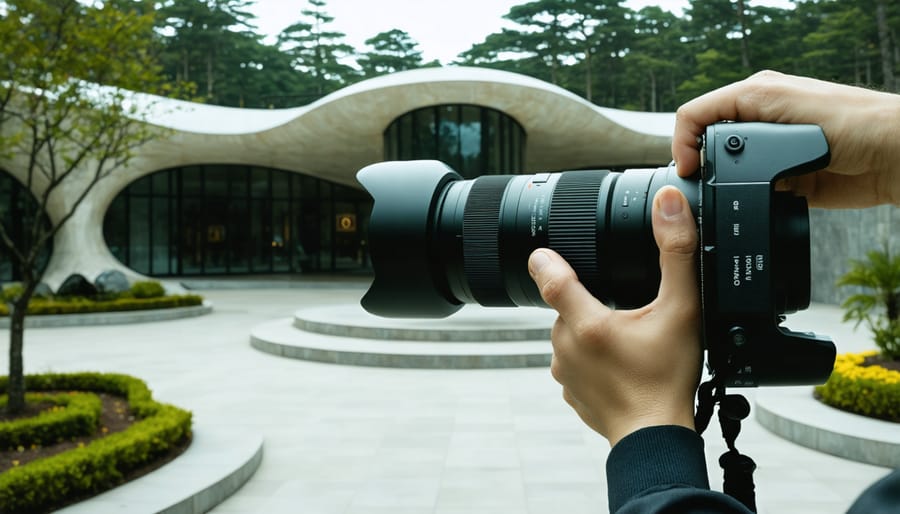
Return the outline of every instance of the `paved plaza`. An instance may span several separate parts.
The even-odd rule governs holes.
[[[585,427],[561,398],[561,390],[545,368],[461,370],[403,369],[344,366],[277,357],[254,349],[249,344],[249,332],[260,323],[292,316],[297,308],[355,303],[364,291],[361,285],[351,283],[339,288],[322,286],[264,289],[219,289],[198,291],[215,304],[213,313],[199,318],[115,326],[27,329],[25,359],[27,372],[103,371],[128,373],[147,381],[156,398],[193,411],[197,426],[223,430],[246,429],[264,438],[263,464],[245,486],[211,512],[219,514],[245,513],[362,514],[570,514],[607,512],[604,463],[609,449],[605,440]],[[889,470],[819,453],[788,442],[768,432],[752,418],[746,422],[737,447],[757,460],[757,498],[761,513],[823,514],[844,512],[859,492]],[[834,336],[840,352],[864,349],[867,335],[840,323],[841,310],[828,306],[818,306],[791,319],[790,328],[816,331]],[[715,425],[706,432],[707,456],[713,488],[721,488],[721,473],[716,462],[724,447]],[[3,351],[0,366],[9,367]],[[0,329],[0,338],[8,339],[8,332]]]

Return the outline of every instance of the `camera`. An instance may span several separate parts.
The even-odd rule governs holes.
[[[658,250],[651,230],[652,197],[665,185],[675,185],[688,198],[699,229],[698,271],[702,316],[702,338],[710,371],[730,386],[822,384],[834,368],[835,347],[827,337],[792,331],[783,326],[785,315],[810,306],[809,218],[805,199],[774,189],[776,180],[825,168],[831,156],[820,126],[724,122],[708,126],[700,140],[701,166],[692,178],[678,178],[673,165],[658,169],[586,170],[526,175],[485,175],[468,181],[439,161],[382,162],[362,168],[356,177],[375,200],[369,226],[369,247],[376,278],[360,303],[370,313],[386,317],[447,317],[469,302],[494,307],[546,306],[527,271],[527,260],[534,248],[551,247],[569,262],[586,288],[604,304],[617,308],[632,308],[648,304],[657,294],[660,279]]]

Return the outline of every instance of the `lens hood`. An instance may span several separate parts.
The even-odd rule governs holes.
[[[461,176],[441,162],[432,159],[372,164],[358,171],[357,178],[374,200],[369,226],[370,253],[376,277],[360,303],[370,313],[384,317],[443,318],[459,310],[463,304],[451,296],[439,282],[441,274],[431,268],[436,259],[430,247],[431,235],[434,230],[434,215],[445,187],[451,181],[462,180]]]

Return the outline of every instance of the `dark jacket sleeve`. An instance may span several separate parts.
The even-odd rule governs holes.
[[[848,514],[895,514],[900,511],[900,470],[896,470],[888,475],[865,490],[848,511]]]
[[[625,437],[612,448],[607,463],[607,476],[610,512],[617,514],[652,514],[661,513],[706,514],[750,514],[749,510],[736,500],[722,493],[710,491],[709,486],[702,438],[694,431],[680,426],[659,426],[641,429]]]

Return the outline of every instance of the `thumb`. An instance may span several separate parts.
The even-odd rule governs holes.
[[[598,309],[603,312],[608,310],[579,281],[575,272],[571,267],[559,254],[550,249],[542,248],[534,251],[531,255],[528,262],[528,269],[545,302],[557,311],[562,319],[573,326],[581,326],[596,316]]]
[[[695,258],[698,242],[697,230],[690,206],[682,193],[674,186],[666,186],[659,190],[654,199],[652,217],[653,232],[660,252],[661,284],[657,299],[660,305],[693,306],[699,303],[699,295]]]

